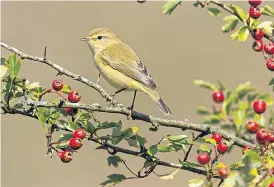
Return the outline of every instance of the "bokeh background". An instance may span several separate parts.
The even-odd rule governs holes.
[[[222,80],[229,87],[233,88],[238,84],[249,80],[262,91],[271,92],[271,87],[267,86],[268,82],[273,75],[266,69],[262,55],[251,51],[252,38],[244,43],[231,40],[229,34],[223,34],[220,29],[223,24],[222,18],[226,13],[218,17],[212,17],[206,10],[194,8],[191,2],[184,2],[174,12],[171,16],[163,16],[160,9],[165,2],[149,2],[142,4],[134,2],[1,2],[1,40],[27,53],[39,56],[43,56],[44,46],[48,47],[48,58],[56,63],[73,72],[84,76],[91,80],[97,80],[97,74],[88,46],[79,40],[88,34],[91,29],[98,27],[110,28],[124,41],[132,47],[146,65],[158,86],[158,91],[176,115],[169,119],[188,119],[192,122],[199,123],[201,119],[194,110],[200,105],[211,106],[211,91],[200,89],[193,85],[193,79],[202,79],[210,81]],[[105,151],[94,151],[95,145],[87,141],[70,164],[62,164],[56,155],[51,159],[44,156],[46,152],[46,141],[42,127],[39,121],[20,116],[6,115],[1,118],[2,153],[1,157],[2,165],[2,187],[33,187],[64,186],[68,187],[79,186],[97,186],[107,179],[106,176],[113,173],[121,173],[127,176],[132,176],[121,164],[119,168],[108,167],[106,160],[108,156]],[[141,128],[140,133],[148,138],[149,144],[154,144],[164,136],[168,134],[179,134],[186,133],[175,129],[165,128],[160,128],[158,132],[150,132],[148,124],[135,121],[127,121],[124,116],[103,114],[97,114],[101,121],[122,120],[124,127],[137,126]],[[159,187],[170,186],[187,186],[187,181],[192,178],[203,177],[186,171],[180,171],[173,181],[164,181],[153,175],[143,179],[126,181],[117,186],[126,187],[149,186],[154,185]],[[40,63],[24,60],[20,75],[34,81],[39,81],[44,87],[50,87],[52,80],[56,79],[56,71]],[[91,104],[96,102],[104,104],[104,100],[92,89],[68,78],[60,76],[64,83],[69,83],[72,88],[78,90],[82,95],[82,102]],[[136,102],[135,109],[160,117],[164,117],[155,104],[145,95],[138,93]],[[121,155],[135,172],[142,167],[143,160],[135,157]],[[224,156],[221,160],[228,164],[237,161],[242,153],[239,149],[235,149],[231,154]],[[131,105],[132,94],[125,92],[115,97],[118,101],[126,105]],[[162,154],[163,159],[177,163],[179,158],[183,158],[183,153]],[[160,174],[166,174],[174,169],[160,167],[155,171]],[[101,85],[110,92],[116,91],[102,79]],[[248,9],[248,2],[234,2],[236,4]],[[8,56],[9,52],[1,48],[2,55]],[[195,161],[195,149],[189,160]],[[274,2],[267,2],[273,6]]]

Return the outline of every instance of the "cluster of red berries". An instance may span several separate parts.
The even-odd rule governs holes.
[[[228,149],[228,145],[224,142],[222,142],[222,135],[218,133],[214,133],[212,136],[212,140],[213,139],[216,141],[217,145],[217,147],[216,147],[219,154],[224,154]],[[201,152],[197,155],[197,159],[200,164],[204,165],[209,163],[210,161],[210,156],[208,152]],[[230,172],[230,169],[227,167],[221,167],[218,172],[221,177],[222,178],[226,178]]]
[[[78,103],[81,99],[81,95],[76,91],[74,90],[69,93],[68,92],[68,96],[67,99],[72,103]],[[62,90],[63,86],[64,86],[62,81],[60,80],[54,80],[52,83],[52,87],[55,91],[59,92],[58,91]],[[76,114],[78,110],[75,108],[69,108],[69,107],[65,109],[66,113],[71,116],[77,115]]]
[[[264,36],[264,31],[261,29],[257,28],[252,31],[252,35],[255,40],[252,45],[253,50],[257,52],[259,52],[263,51],[267,54],[269,55],[273,55],[274,54],[274,44],[273,42],[269,42],[264,44],[262,40]],[[249,12],[250,17],[254,19],[256,19],[260,17],[261,16],[261,12],[259,8],[257,6],[261,4],[261,0],[249,0],[249,4],[251,5]],[[274,60],[273,56],[271,58],[267,59],[266,64],[267,68],[271,71],[274,71]]]
[[[77,150],[81,148],[83,144],[82,140],[85,138],[86,134],[86,132],[82,129],[80,129],[73,132],[73,139],[72,137],[69,141],[69,149],[61,152],[58,152],[58,155],[63,163],[68,163],[72,160],[72,156],[73,152],[70,150]]]

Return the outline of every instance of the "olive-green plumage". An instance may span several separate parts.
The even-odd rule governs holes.
[[[156,85],[153,80],[148,71],[144,65],[140,60],[133,50],[127,45],[120,40],[113,32],[108,29],[100,28],[91,31],[89,35],[81,40],[87,41],[94,57],[94,61],[97,68],[104,78],[113,86],[118,89],[134,90],[143,92],[147,94],[150,98],[156,102],[162,111],[166,114],[172,114],[172,112],[162,99],[160,97],[156,90]]]

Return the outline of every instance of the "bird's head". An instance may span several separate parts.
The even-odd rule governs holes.
[[[93,29],[89,34],[89,35],[81,39],[83,41],[87,41],[91,49],[95,54],[116,43],[120,43],[120,39],[110,30],[105,28],[95,28],[97,29]]]

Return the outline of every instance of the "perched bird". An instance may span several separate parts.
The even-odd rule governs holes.
[[[163,113],[168,115],[173,113],[170,109],[161,98],[155,89],[156,89],[156,85],[154,82],[147,69],[132,49],[110,30],[105,28],[96,28],[91,31],[88,36],[81,39],[83,41],[87,41],[89,47],[93,55],[94,59],[95,65],[99,71],[99,76],[97,80],[97,84],[100,80],[100,74],[104,77],[108,83],[118,89],[113,95],[113,97],[117,94],[125,90],[130,91],[134,91],[134,95],[132,104],[129,108],[132,112],[134,105],[135,99],[137,91],[143,92],[149,96],[152,100],[156,102]]]

